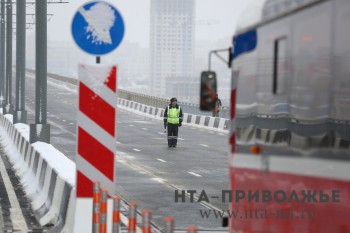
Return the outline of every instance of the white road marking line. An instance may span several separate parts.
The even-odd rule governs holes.
[[[199,144],[205,147],[208,147],[208,145],[204,144]]]
[[[165,160],[157,158],[158,161],[163,162],[167,162]]]
[[[4,164],[2,158],[0,158],[0,172],[3,179],[3,182],[12,208],[10,209],[11,215],[12,225],[13,223],[13,229],[28,229],[26,222],[23,215],[15,192],[7,172]]]
[[[72,123],[68,123],[72,125],[75,123],[70,122]]]
[[[122,144],[118,141],[116,141],[116,144]]]
[[[136,149],[132,149],[135,151],[140,152],[142,150]]]
[[[128,126],[133,127],[135,125],[130,125]]]
[[[166,133],[162,132],[158,132],[158,134],[161,134],[162,135]]]
[[[183,141],[185,139],[178,137],[178,139]]]
[[[197,177],[202,177],[202,176],[196,173],[192,172],[187,172],[190,174]]]
[[[149,129],[145,128],[141,128],[146,131]]]
[[[226,136],[222,133],[218,133],[218,135],[222,136]]]
[[[152,178],[152,180],[153,180],[160,183],[164,183],[165,180],[161,178]]]
[[[127,163],[123,160],[119,159],[117,161],[124,164]]]
[[[67,121],[63,119],[62,121],[65,122]]]

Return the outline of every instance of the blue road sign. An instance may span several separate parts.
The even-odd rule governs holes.
[[[121,16],[117,9],[112,6],[108,3],[103,1],[93,1],[81,6],[78,10],[73,19],[71,28],[73,37],[76,43],[81,49],[90,54],[98,56],[106,54],[114,50],[122,41],[124,33],[124,24]]]

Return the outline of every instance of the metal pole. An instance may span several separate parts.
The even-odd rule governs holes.
[[[96,58],[96,63],[99,64],[101,63],[101,58],[102,57],[98,56]]]
[[[5,110],[5,114],[9,113],[10,114],[14,113],[13,112],[12,97],[12,0],[7,0],[6,13],[6,19],[7,17],[6,24],[6,84],[5,93],[6,97],[5,98],[6,103]]]
[[[120,231],[120,206],[121,198],[118,196],[114,196],[113,201],[113,216],[112,229],[112,233],[119,233]]]
[[[5,95],[4,91],[5,81],[5,0],[1,0],[1,10],[0,29],[0,108],[2,108],[3,110],[4,105]]]
[[[98,182],[94,182],[93,189],[93,216],[92,233],[99,233],[100,223],[100,214],[101,196],[100,183]]]
[[[27,113],[25,110],[25,53],[26,45],[25,47],[26,29],[26,0],[17,1],[16,8],[16,95],[15,110],[13,122],[16,123],[27,123]]]
[[[35,0],[36,18],[36,80],[36,88],[35,99],[36,103],[35,112],[35,124],[30,125],[30,143],[35,143],[33,142],[40,141],[50,143],[50,126],[47,122],[47,1],[39,0]]]
[[[209,53],[208,64],[208,70],[210,73],[211,67],[211,56],[213,52],[214,51],[210,51]]]

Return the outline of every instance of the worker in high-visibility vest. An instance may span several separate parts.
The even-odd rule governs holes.
[[[177,100],[174,96],[174,98],[171,98],[170,102],[172,102],[165,108],[164,115],[164,126],[165,130],[167,127],[168,143],[168,147],[176,147],[177,145],[178,132],[178,128],[181,127],[183,119],[183,115],[181,107],[177,104]]]

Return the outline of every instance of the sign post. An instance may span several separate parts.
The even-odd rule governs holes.
[[[75,214],[74,233],[88,232],[92,232],[93,206],[93,182],[98,181],[102,189],[107,190],[109,196],[113,197],[115,193],[115,162],[116,138],[117,72],[117,67],[114,65],[106,65],[96,64],[92,65],[80,64],[78,69],[79,83],[79,106],[77,116],[77,152],[76,161],[77,171],[76,194],[76,205]],[[108,3],[101,1],[95,1],[87,3],[79,8],[73,19],[72,26],[72,34],[75,41],[79,48],[95,57],[99,57],[113,51],[120,43],[124,34],[124,26],[122,18],[118,11]],[[107,228],[107,232],[111,232],[111,225],[112,221],[109,216]],[[108,200],[109,211],[112,210],[112,200]]]

